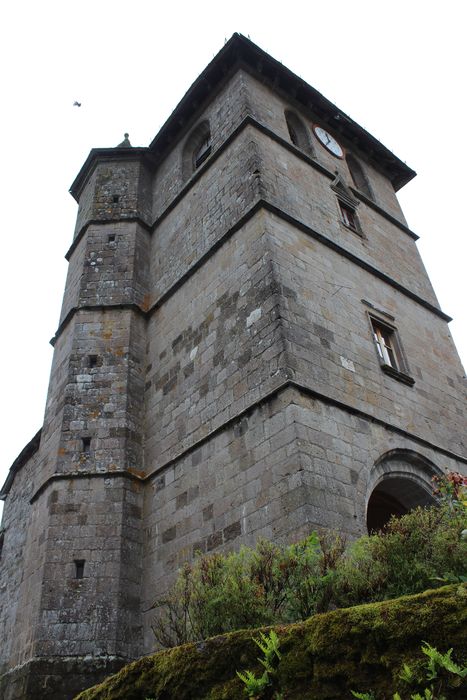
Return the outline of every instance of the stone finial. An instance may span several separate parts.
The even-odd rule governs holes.
[[[124,135],[124,140],[119,144],[118,144],[117,148],[130,148],[132,147],[130,142],[129,139],[129,135],[130,134],[126,133]]]

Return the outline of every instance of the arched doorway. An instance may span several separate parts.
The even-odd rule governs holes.
[[[382,530],[393,515],[400,516],[419,506],[428,506],[436,502],[432,492],[432,477],[441,472],[433,463],[420,455],[411,451],[401,450],[394,450],[384,455],[376,462],[373,472],[372,486],[367,503],[366,524],[369,533]]]
[[[416,507],[429,505],[435,502],[433,496],[422,486],[410,478],[405,477],[388,477],[379,483],[372,493],[368,502],[367,511],[367,528],[369,533],[381,530],[387,523],[393,515],[400,516],[405,514]]]

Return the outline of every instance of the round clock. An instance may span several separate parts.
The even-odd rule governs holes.
[[[343,150],[339,143],[324,129],[318,126],[314,126],[313,130],[316,136],[320,142],[330,153],[339,158],[343,158],[344,154]]]

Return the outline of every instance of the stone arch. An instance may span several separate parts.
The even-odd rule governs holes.
[[[182,172],[184,180],[188,179],[197,168],[204,162],[211,152],[211,134],[209,120],[204,120],[197,125],[192,131],[187,138],[183,149],[182,160]]]
[[[354,157],[352,153],[347,153],[346,160],[351,176],[357,189],[367,196],[369,199],[374,200],[374,196],[367,177],[360,162]]]
[[[432,492],[432,480],[433,476],[442,474],[442,470],[437,467],[431,460],[412,450],[394,449],[384,454],[376,461],[371,473],[367,491],[366,524],[369,532],[382,529],[392,515],[403,515],[418,506],[426,506],[436,502]]]
[[[302,119],[294,112],[287,109],[284,113],[289,134],[291,142],[297,147],[309,155],[313,155],[308,131]]]

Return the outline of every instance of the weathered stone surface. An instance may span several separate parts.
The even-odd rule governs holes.
[[[431,476],[446,467],[462,471],[466,464],[463,372],[439,307],[393,190],[414,174],[356,125],[332,127],[336,109],[310,88],[296,90],[295,79],[247,41],[235,36],[214,62],[212,78],[200,77],[190,94],[196,101],[183,103],[149,148],[93,150],[71,189],[80,205],[60,320],[54,341],[54,355],[41,441],[16,464],[6,484],[0,588],[0,673],[53,657],[133,659],[152,650],[149,606],[171,581],[180,565],[196,553],[251,544],[260,536],[281,540],[297,539],[316,526],[337,527],[352,537],[365,531],[368,499],[381,482],[407,506],[429,497]],[[404,372],[384,372],[374,343],[370,313],[397,329]],[[354,185],[345,159],[336,159],[315,139],[313,124],[323,124],[360,163],[371,188],[371,200]],[[361,231],[353,231],[343,222],[333,181],[337,171],[357,209]],[[200,122],[209,122],[211,154],[191,173],[186,171],[196,154],[186,152]],[[306,153],[292,144],[285,111],[293,110],[309,137]],[[280,89],[273,74],[283,71]],[[268,70],[258,69],[258,54]]]

